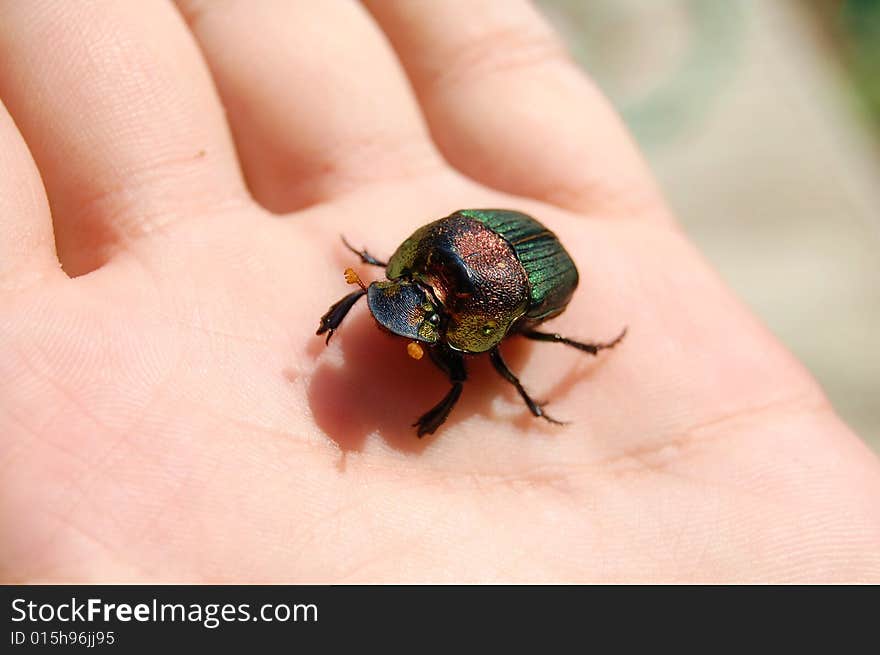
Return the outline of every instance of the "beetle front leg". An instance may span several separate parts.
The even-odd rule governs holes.
[[[330,307],[326,313],[321,317],[319,327],[315,335],[328,334],[324,343],[329,343],[330,339],[347,314],[360,298],[366,294],[366,290],[359,290],[349,294]]]
[[[459,354],[443,347],[432,347],[428,351],[433,362],[449,376],[452,387],[440,402],[418,419],[413,425],[417,430],[417,436],[420,438],[426,434],[432,434],[439,426],[443,424],[460,397],[463,385],[467,375],[463,357]]]
[[[558,425],[565,425],[565,422],[559,421],[547,415],[539,404],[531,398],[518,379],[510,370],[502,357],[497,347],[490,351],[490,359],[495,369],[501,376],[515,387],[532,414],[536,417],[540,417],[551,423]]]
[[[366,251],[367,250],[358,250],[348,243],[344,236],[340,236],[346,248],[358,256],[363,263],[380,267],[385,268],[387,267],[387,263],[380,260]]]
[[[571,346],[585,352],[595,355],[601,350],[612,348],[621,342],[627,333],[626,326],[619,335],[614,339],[610,341],[602,343],[589,343],[579,342],[562,336],[556,333],[546,333],[534,331],[523,331],[522,335],[530,339],[542,341],[561,343]]]

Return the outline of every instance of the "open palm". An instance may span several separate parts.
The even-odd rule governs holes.
[[[729,293],[678,231],[614,116],[529,7],[512,2],[374,3],[190,2],[178,3],[0,3],[0,122],[0,577],[6,581],[639,581],[880,579],[880,465],[836,417],[813,380]],[[339,243],[338,234],[384,258],[417,226],[467,207],[505,207],[529,212],[557,232],[579,266],[582,285],[552,329],[582,340],[606,340],[628,325],[627,340],[595,358],[561,346],[510,339],[502,347],[508,363],[535,397],[549,402],[564,428],[535,419],[483,358],[473,358],[461,402],[436,435],[417,440],[410,423],[444,395],[449,384],[428,361],[407,358],[404,341],[379,332],[364,305],[354,309],[328,347],[314,334],[318,319],[347,289],[341,270],[353,265],[367,281],[382,270],[363,266]]]

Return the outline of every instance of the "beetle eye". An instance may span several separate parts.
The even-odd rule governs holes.
[[[431,324],[435,326],[439,324],[440,320],[440,316],[436,313],[432,313],[427,317],[427,321]]]

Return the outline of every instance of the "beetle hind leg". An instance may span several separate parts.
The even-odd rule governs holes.
[[[526,331],[522,332],[523,336],[530,339],[541,341],[560,343],[571,346],[577,349],[590,354],[595,355],[602,350],[613,348],[621,342],[627,333],[626,326],[617,337],[607,342],[593,343],[586,343],[573,340],[556,333],[546,333],[535,331]]]
[[[324,343],[329,343],[330,339],[345,317],[360,298],[367,293],[363,290],[358,290],[347,295],[330,307],[326,313],[321,317],[319,327],[315,335],[328,334]]]
[[[351,245],[345,238],[344,236],[341,236],[342,241],[346,248],[359,257],[363,263],[384,268],[387,267],[387,263],[380,260],[365,250],[358,250]]]
[[[548,415],[543,409],[542,405],[532,399],[519,380],[510,370],[497,347],[490,351],[490,359],[495,369],[501,376],[515,387],[530,411],[535,417],[539,417],[555,425],[566,425],[567,423],[556,419]]]

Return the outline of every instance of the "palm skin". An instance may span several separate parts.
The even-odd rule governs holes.
[[[491,188],[444,165],[360,183],[296,211],[270,215],[263,207],[280,205],[245,160],[243,166],[257,203],[243,196],[154,216],[132,246],[89,249],[66,232],[38,148],[32,145],[52,206],[60,258],[68,272],[81,265],[90,272],[70,279],[56,271],[21,278],[0,296],[0,522],[0,572],[4,581],[611,581],[880,580],[880,469],[876,460],[836,417],[812,379],[717,281],[652,197],[609,219],[612,196],[592,198],[597,211],[567,209],[528,189],[512,194],[510,171],[481,170],[482,179],[507,180]],[[559,345],[509,339],[501,350],[528,390],[570,424],[560,427],[535,419],[483,358],[468,358],[470,378],[450,419],[432,436],[417,440],[410,423],[444,395],[449,385],[428,360],[410,360],[404,342],[379,331],[363,304],[352,311],[328,347],[313,332],[327,307],[348,291],[341,270],[352,265],[367,282],[382,271],[361,265],[339,242],[338,234],[384,258],[419,225],[465,207],[509,207],[528,212],[555,230],[579,266],[582,282],[567,312],[546,327],[580,340],[605,340],[629,326],[627,340],[594,358]],[[234,106],[218,78],[224,103]]]

